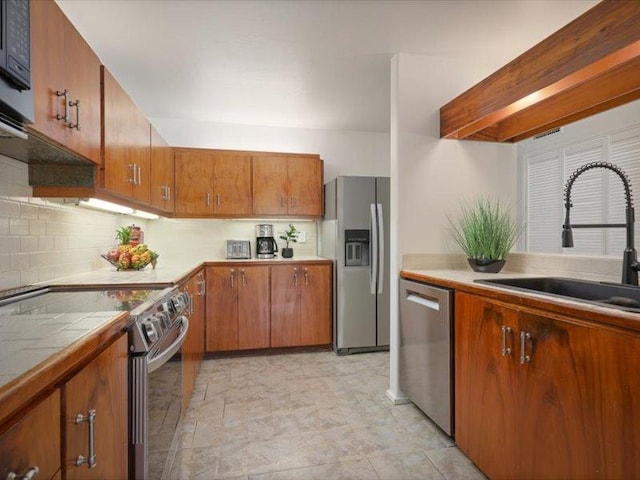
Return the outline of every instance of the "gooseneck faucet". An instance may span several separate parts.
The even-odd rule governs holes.
[[[584,165],[575,170],[566,183],[564,190],[565,219],[562,232],[562,247],[574,247],[572,228],[626,228],[626,247],[623,254],[622,284],[638,285],[638,271],[640,267],[637,260],[637,253],[634,247],[634,227],[635,223],[633,202],[630,181],[626,173],[614,164],[605,162],[593,162]],[[607,224],[583,224],[571,225],[570,220],[570,208],[573,206],[570,199],[572,186],[580,175],[585,172],[597,168],[601,168],[610,170],[617,174],[622,181],[624,186],[626,205],[625,210],[626,222],[617,224],[613,223]]]

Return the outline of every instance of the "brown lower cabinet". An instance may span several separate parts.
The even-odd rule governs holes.
[[[455,426],[457,446],[491,479],[607,479],[640,478],[640,403],[637,398],[640,387],[640,336],[611,330],[569,317],[515,306],[456,291],[455,310]]]
[[[332,274],[331,265],[284,265],[271,267],[271,347],[281,347],[315,345],[325,345],[331,343]]]
[[[207,289],[209,296],[207,307],[207,351],[212,352],[267,348],[270,346],[270,327],[269,288],[270,266],[241,266],[235,267],[215,266],[207,268]]]
[[[64,475],[67,480],[84,479],[107,479],[126,478],[128,471],[127,451],[128,429],[127,357],[127,335],[123,334],[112,344],[62,386],[63,401]],[[91,469],[87,462],[92,462],[90,445],[94,443],[95,464]]]
[[[180,290],[187,293],[190,299],[190,305],[187,313],[189,320],[189,330],[182,349],[183,412],[186,412],[189,405],[195,384],[195,380],[199,371],[204,354],[205,322],[205,298],[206,294],[205,273],[205,269],[201,269],[190,277],[185,284],[181,286]]]
[[[11,478],[10,474],[15,474],[15,478],[22,478],[36,467],[39,471],[37,478],[48,479],[55,478],[56,473],[60,474],[61,458],[60,405],[60,390],[56,389],[43,400],[39,402],[32,408],[16,423],[0,435],[0,478],[4,479]]]
[[[326,345],[331,343],[332,276],[331,263],[317,264],[294,263],[283,265],[255,265],[207,266],[207,301],[206,348],[208,352],[214,352],[284,347]]]

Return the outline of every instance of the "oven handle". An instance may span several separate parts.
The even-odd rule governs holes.
[[[176,339],[169,347],[152,359],[147,362],[148,373],[151,373],[163,365],[180,349],[186,338],[189,328],[189,322],[187,316],[182,316],[178,319],[182,322],[182,330],[180,334]]]

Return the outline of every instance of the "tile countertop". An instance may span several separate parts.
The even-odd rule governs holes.
[[[481,279],[536,277],[553,276],[551,275],[530,274],[506,271],[495,274],[474,272],[468,269],[434,269],[416,270],[406,269],[401,271],[401,277],[470,293],[487,296],[493,299],[505,301],[516,307],[522,306],[530,307],[571,316],[609,326],[619,327],[640,333],[640,314],[583,302],[561,297],[522,291],[492,285],[476,283],[473,281]],[[576,275],[563,275],[557,277],[582,279]]]
[[[328,262],[325,258],[314,256],[306,256],[287,259],[279,257],[272,259],[237,259],[211,258],[204,261],[188,261],[181,263],[164,264],[159,261],[155,269],[148,267],[142,270],[136,270],[118,271],[112,266],[99,270],[60,278],[42,283],[47,285],[68,286],[129,285],[159,285],[168,286],[180,283],[202,266],[236,264],[266,265],[311,262]]]

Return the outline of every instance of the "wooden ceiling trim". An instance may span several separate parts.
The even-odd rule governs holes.
[[[440,113],[441,137],[445,138],[499,141],[511,141],[515,138],[526,138],[527,132],[540,131],[541,126],[559,122],[559,118],[582,118],[587,115],[575,117],[578,113],[600,108],[600,112],[607,105],[617,105],[620,98],[625,97],[630,93],[622,88],[610,98],[599,97],[597,105],[589,102],[589,97],[602,83],[597,80],[604,76],[614,83],[629,84],[628,71],[620,67],[637,61],[640,57],[640,1],[605,0],[584,14],[441,108]],[[542,103],[546,104],[548,117],[541,119],[542,125],[536,125],[522,119],[534,106]],[[573,96],[581,92],[586,98],[577,100],[575,111],[567,112],[565,107],[571,103],[561,99],[574,89]],[[514,133],[512,128],[517,124],[525,126],[527,130]],[[554,101],[558,101],[563,113],[554,112]],[[509,118],[518,117],[509,124]]]

